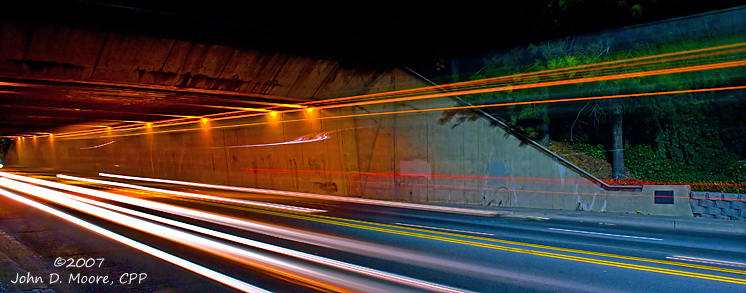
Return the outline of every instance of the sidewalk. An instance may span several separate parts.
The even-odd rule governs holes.
[[[38,274],[38,272],[43,271],[44,265],[42,258],[22,244],[18,243],[13,237],[0,230],[0,283],[0,292],[28,292],[51,293],[55,292],[42,283],[34,284],[13,284],[11,280],[15,280],[17,274],[24,276],[28,273]]]
[[[740,234],[746,234],[746,222],[734,220],[725,220],[695,217],[687,218],[681,217],[663,216],[610,212],[576,211],[527,208],[513,207],[503,207],[485,206],[462,204],[446,204],[438,203],[437,205],[455,207],[497,211],[499,213],[498,217],[541,218],[547,218],[556,220],[586,222],[592,222],[650,228],[673,229],[696,232]]]

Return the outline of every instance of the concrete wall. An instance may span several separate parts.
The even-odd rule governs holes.
[[[624,212],[665,215],[691,216],[688,186],[647,186],[639,192],[606,191],[550,157],[482,119],[460,123],[438,123],[443,111],[423,111],[427,109],[454,106],[456,102],[447,98],[414,101],[308,112],[283,113],[274,118],[267,113],[251,117],[185,125],[147,128],[77,137],[58,136],[19,140],[13,146],[18,165],[92,175],[100,172],[242,186],[415,202],[451,203],[572,210]],[[399,90],[423,84],[403,72],[394,70],[369,87],[369,92]],[[655,190],[670,190],[674,192],[674,204],[655,204]],[[415,110],[411,113],[394,114],[390,112]]]
[[[746,194],[735,194],[711,192],[692,192],[690,202],[691,208],[695,217],[713,218],[731,220],[746,221]]]

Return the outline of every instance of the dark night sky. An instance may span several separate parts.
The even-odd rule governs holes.
[[[71,0],[39,1],[32,0],[6,7],[1,15],[18,19],[89,27],[95,29],[121,31],[173,38],[189,39],[204,42],[339,59],[358,64],[391,66],[402,64],[434,63],[438,58],[459,57],[478,57],[492,51],[568,36],[742,5],[743,0],[626,0],[630,3],[643,3],[643,17],[633,18],[629,9],[616,9],[618,0],[586,0],[589,4],[561,14],[549,13],[547,7],[558,0],[512,1],[496,1],[497,5],[451,2],[434,2],[420,6],[395,6],[378,2],[345,4],[339,1],[337,5],[279,4],[254,4],[251,0],[239,6],[240,1],[150,1],[112,0],[76,1]]]

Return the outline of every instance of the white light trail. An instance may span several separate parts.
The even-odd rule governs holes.
[[[683,256],[668,256],[667,259],[671,259],[684,261],[704,263],[720,265],[729,266],[742,267],[746,267],[746,263],[743,263],[727,261],[708,259],[691,257]]]
[[[48,197],[52,194],[80,204],[85,204],[88,208],[75,208],[88,213],[111,220],[108,215],[113,212],[91,205],[93,204],[152,220],[161,222],[208,235],[275,252],[353,272],[405,285],[437,292],[468,292],[463,290],[408,277],[398,275],[321,257],[243,238],[220,232],[115,206],[102,203],[39,187],[28,185],[26,191],[33,192],[37,196]],[[274,236],[274,233],[266,233],[267,229],[278,231],[282,229],[265,225],[164,204],[155,202],[113,194],[44,180],[0,172],[2,176],[84,194],[144,207],[178,215],[225,225]],[[323,274],[314,272],[310,269],[297,269],[304,274],[311,274],[313,277],[342,285],[352,286],[356,289],[363,289],[359,279],[353,286],[341,276],[334,278],[327,272]],[[170,228],[158,225],[162,228],[152,228],[154,224],[117,213],[120,216],[150,224],[148,229],[127,219],[121,224],[163,237],[174,233],[161,230]],[[226,250],[220,246],[207,249],[212,252]],[[241,253],[232,252],[228,255],[234,259],[240,257]],[[202,238],[198,238],[204,241],[210,241]],[[195,241],[186,242],[182,243],[194,243]],[[280,236],[281,238],[292,239]],[[10,180],[4,178],[0,180]],[[15,182],[19,184],[25,183]]]
[[[101,202],[85,198],[65,194],[64,197],[79,201],[139,217],[204,234],[246,245],[302,259],[348,271],[382,279],[406,285],[439,292],[464,292],[464,291],[449,287],[416,279],[373,269],[348,263],[322,257],[277,246],[244,238],[210,229],[173,220]]]
[[[316,194],[253,188],[218,185],[198,183],[163,179],[139,177],[104,173],[99,173],[99,176],[123,179],[144,181],[183,185],[236,191],[268,194],[310,198],[373,205],[385,206],[401,208],[423,210],[483,216],[495,216],[500,212],[471,209],[447,207],[419,204],[357,198]]]
[[[189,261],[175,256],[120,235],[70,215],[36,202],[17,195],[5,190],[0,189],[0,194],[12,199],[49,213],[87,229],[99,234],[146,253],[213,280],[239,290],[246,292],[270,292],[263,289],[244,282],[212,270]],[[0,178],[0,185],[7,186],[11,180],[4,178]]]
[[[161,189],[123,183],[108,181],[77,177],[62,174],[58,174],[57,177],[67,179],[101,184],[128,188],[163,193],[186,197],[233,203],[237,204],[284,210],[303,213],[317,213],[326,212],[326,210],[315,209],[278,204],[244,200],[221,197],[199,194],[183,192]]]
[[[313,142],[325,140],[330,138],[329,134],[336,131],[329,131],[321,133],[314,135],[307,135],[299,137],[294,140],[290,141],[274,143],[261,144],[247,145],[229,146],[224,148],[242,148],[255,147],[270,146],[283,145],[296,144]]]
[[[57,191],[24,183],[5,178],[0,178],[0,185],[13,189],[78,210],[124,226],[138,230],[179,243],[200,249],[219,256],[263,269],[303,283],[308,283],[330,290],[340,290],[340,287],[348,289],[359,288],[363,291],[369,291],[370,283],[366,286],[363,280],[358,279],[350,280],[347,276],[329,271],[323,270],[291,261],[278,258],[268,255],[243,249],[154,223],[63,197]]]
[[[80,148],[81,150],[86,149],[93,149],[98,148],[109,145],[115,143],[115,141],[111,141],[109,142],[95,146],[90,147],[86,147]]]

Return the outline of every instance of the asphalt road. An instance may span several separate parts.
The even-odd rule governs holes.
[[[37,261],[14,259],[15,263],[33,275],[44,276],[44,286],[58,291],[221,292],[232,290],[266,290],[278,292],[349,291],[371,292],[464,291],[490,292],[746,292],[746,235],[696,232],[679,229],[645,228],[635,225],[593,221],[572,221],[544,216],[518,216],[499,213],[489,209],[465,209],[429,205],[383,202],[257,190],[238,191],[170,183],[106,177],[56,177],[54,173],[0,172],[0,229],[38,256]],[[58,257],[64,259],[105,259],[103,267],[53,266]],[[10,290],[20,285],[11,283],[18,273],[0,266],[2,286]],[[109,276],[109,283],[81,284],[77,272],[94,276]],[[100,228],[87,228],[64,219],[60,212]],[[61,283],[49,284],[49,276],[53,273],[66,277]],[[130,276],[140,277],[140,273],[148,274],[144,280],[128,281]],[[103,181],[86,182],[87,178]],[[141,247],[126,241],[137,241]]]

